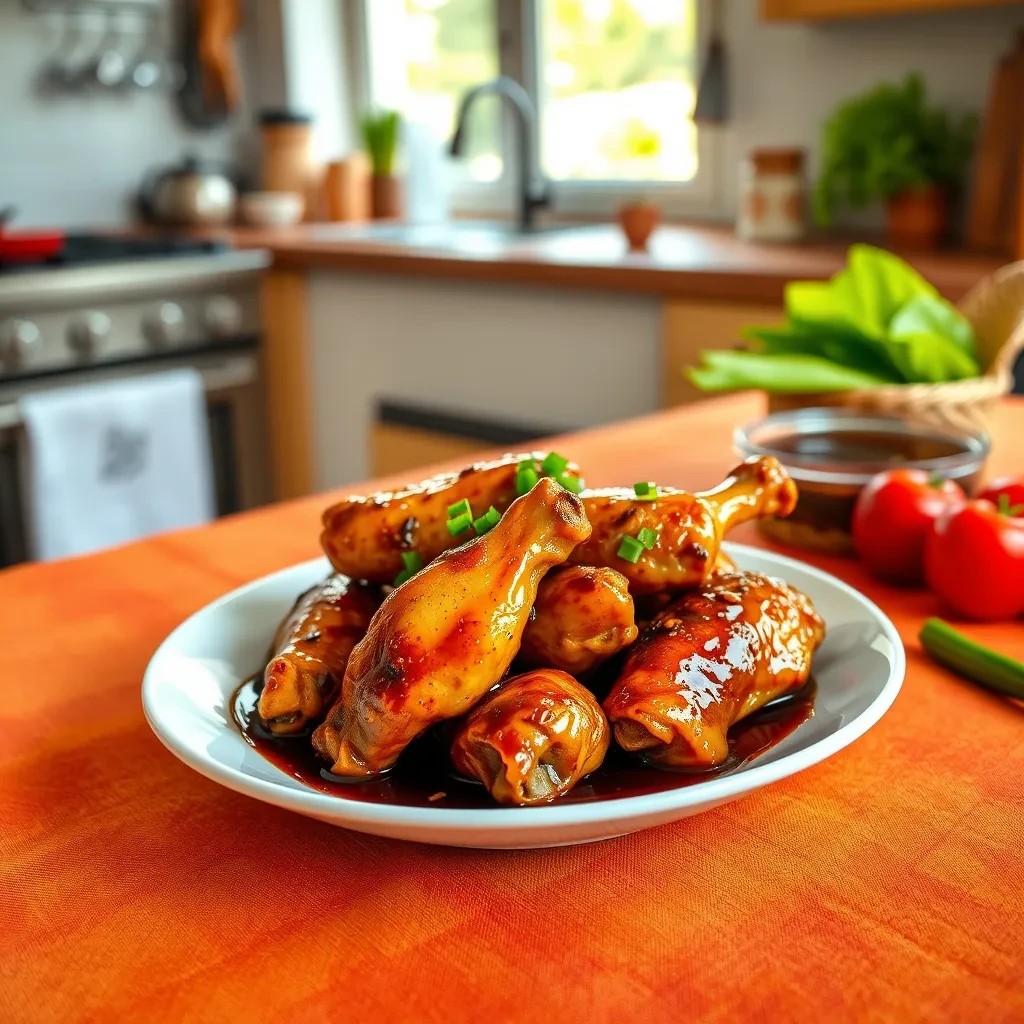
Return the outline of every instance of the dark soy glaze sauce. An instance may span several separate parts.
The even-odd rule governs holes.
[[[867,464],[873,467],[941,458],[963,454],[971,449],[944,436],[912,435],[883,431],[862,429],[795,433],[785,437],[773,439],[770,444],[771,451],[795,456],[805,460],[820,459],[825,465],[821,468],[834,468],[836,464],[850,465]]]
[[[256,709],[262,677],[245,680],[232,696],[231,712],[246,741],[267,760],[288,775],[319,792],[368,803],[483,809],[498,806],[480,784],[456,776],[448,763],[447,752],[437,737],[429,734],[410,746],[392,771],[372,781],[354,782],[333,776],[313,751],[308,733],[284,737],[274,736],[261,727]],[[733,772],[778,744],[812,716],[816,688],[813,679],[802,689],[779,699],[734,726],[729,733],[730,757],[716,771],[674,772],[647,767],[612,745],[604,764],[556,802],[571,803],[648,794],[695,784]]]

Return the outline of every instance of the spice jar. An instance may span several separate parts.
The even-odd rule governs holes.
[[[751,151],[742,166],[737,227],[737,234],[744,239],[759,241],[793,241],[803,237],[805,230],[804,205],[804,150],[799,148],[759,148]]]
[[[312,119],[308,115],[286,110],[269,110],[260,115],[262,146],[262,184],[265,191],[298,193],[303,197],[305,205],[304,220],[316,219],[321,189],[321,171],[312,154]]]

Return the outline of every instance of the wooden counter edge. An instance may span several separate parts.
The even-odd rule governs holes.
[[[726,301],[753,305],[782,304],[786,284],[793,279],[825,279],[843,265],[841,254],[832,259],[825,253],[816,272],[806,265],[779,263],[754,267],[714,267],[704,270],[651,265],[571,263],[509,255],[481,258],[427,251],[398,251],[325,244],[284,243],[271,247],[275,268],[306,271],[333,270],[359,273],[605,291],[703,301]],[[949,301],[957,301],[984,276],[999,268],[1001,260],[974,257],[962,262],[959,258],[945,259],[942,254],[922,254],[911,261]]]
[[[755,304],[781,303],[788,276],[761,271],[701,271],[625,266],[608,266],[532,261],[503,257],[490,260],[466,259],[431,253],[366,252],[336,248],[299,248],[288,246],[273,249],[274,267],[299,271],[333,270],[412,277],[610,291],[630,294],[726,301]]]

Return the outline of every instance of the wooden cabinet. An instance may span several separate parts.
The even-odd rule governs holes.
[[[372,477],[382,477],[408,472],[411,480],[416,478],[416,471],[433,464],[475,454],[488,446],[484,442],[467,440],[440,433],[391,424],[375,423],[370,430],[370,468]]]
[[[688,403],[707,396],[693,385],[685,374],[685,368],[698,364],[700,351],[706,349],[739,347],[743,342],[742,332],[745,327],[780,324],[785,320],[782,307],[753,304],[728,304],[674,300],[665,303],[663,316],[662,405],[668,407]]]
[[[1023,0],[760,0],[760,15],[763,20],[805,20],[810,21],[831,20],[893,14],[900,14],[997,6],[1020,5]]]

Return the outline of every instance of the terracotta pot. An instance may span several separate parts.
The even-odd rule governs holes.
[[[889,243],[895,247],[917,249],[934,249],[941,243],[946,231],[948,219],[948,196],[941,186],[933,184],[900,193],[890,198],[887,205],[887,234]]]
[[[371,180],[371,198],[372,216],[376,219],[398,219],[401,215],[401,181],[395,176],[378,176],[374,175]]]
[[[628,240],[630,251],[642,251],[646,249],[648,240],[660,220],[660,211],[657,206],[647,203],[633,203],[622,206],[618,212],[618,219],[621,227]]]

